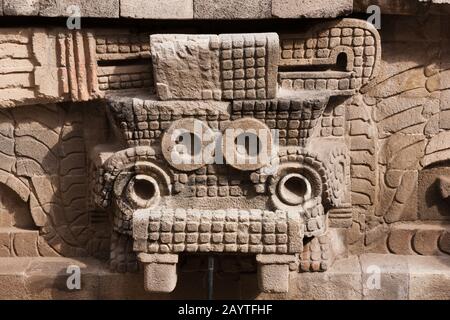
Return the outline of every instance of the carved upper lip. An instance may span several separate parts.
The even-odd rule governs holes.
[[[239,210],[235,209],[221,210],[176,209],[157,208],[138,210],[133,214],[133,237],[135,241],[134,250],[153,253],[182,252],[229,252],[252,253],[297,253],[302,246],[303,233],[302,220],[299,213],[289,213],[281,211],[275,212],[267,210]]]

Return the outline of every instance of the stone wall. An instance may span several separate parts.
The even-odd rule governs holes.
[[[198,0],[168,1],[151,0],[76,1],[87,28],[67,30],[64,19],[47,19],[68,16],[66,6],[75,1],[20,0],[0,0],[0,39],[0,276],[9,287],[15,287],[13,265],[23,268],[30,263],[38,267],[27,269],[33,276],[45,263],[51,266],[36,277],[45,277],[50,285],[39,295],[39,285],[32,282],[10,296],[0,289],[0,297],[29,298],[123,298],[127,296],[150,298],[201,297],[206,288],[193,292],[188,287],[206,271],[206,260],[196,253],[214,253],[218,274],[228,280],[218,282],[217,297],[307,299],[381,299],[450,298],[450,200],[450,39],[449,4],[445,1],[304,1],[277,0],[221,1]],[[275,159],[258,160],[254,165],[233,165],[224,142],[225,164],[177,165],[169,157],[175,146],[167,137],[181,127],[195,135],[193,118],[208,132],[220,132],[230,128],[246,131],[277,129],[279,146]],[[87,267],[88,287],[75,297],[51,287],[71,258]],[[365,288],[368,266],[380,266],[386,286],[379,292]],[[365,20],[365,10],[370,3],[381,7],[381,29],[377,29]],[[243,33],[230,34],[226,24],[212,27],[207,20],[222,20]],[[112,27],[95,27],[96,18],[107,18]],[[8,17],[28,16],[19,29]],[[109,278],[117,279],[117,289],[110,289]],[[268,174],[263,169],[276,164],[277,171]],[[317,283],[323,283],[327,293],[317,292]],[[123,284],[128,281],[142,286],[138,289]],[[293,188],[283,178],[293,178]]]

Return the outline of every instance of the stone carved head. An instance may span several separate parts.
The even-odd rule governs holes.
[[[351,210],[348,147],[343,133],[324,137],[318,129],[323,114],[335,96],[350,96],[372,77],[379,59],[379,40],[376,30],[359,21],[345,20],[321,26],[305,35],[294,35],[279,39],[278,34],[152,35],[150,40],[156,95],[138,97],[108,96],[108,114],[117,134],[115,143],[99,152],[100,164],[97,171],[95,198],[99,205],[112,211],[115,237],[129,239],[124,242],[138,255],[138,260],[145,265],[145,286],[148,291],[171,292],[176,284],[176,264],[180,253],[230,254],[255,256],[259,266],[260,288],[265,291],[284,292],[288,289],[289,270],[325,271],[331,261],[324,252],[318,258],[311,256],[309,243],[318,238],[321,244],[329,244],[329,219],[346,220]],[[112,260],[125,253],[116,240],[111,255]],[[317,67],[335,65],[327,71],[310,71]]]

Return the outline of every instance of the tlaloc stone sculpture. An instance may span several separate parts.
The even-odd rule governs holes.
[[[229,253],[255,256],[259,266],[260,289],[269,292],[287,292],[289,282],[289,270],[326,271],[334,260],[333,252],[324,253],[335,220],[346,227],[351,225],[350,170],[350,155],[344,136],[324,137],[316,130],[332,97],[352,95],[375,75],[380,56],[379,34],[369,24],[355,20],[344,20],[315,28],[305,35],[291,36],[279,40],[278,34],[151,35],[150,43],[157,96],[145,98],[108,96],[107,100],[109,117],[116,129],[117,137],[110,146],[103,146],[94,157],[97,167],[95,200],[101,206],[114,212],[112,265],[123,270],[136,267],[131,260],[119,261],[119,252],[129,251],[130,259],[136,252],[138,261],[145,265],[145,283],[147,291],[170,292],[175,288],[177,275],[175,266],[180,253]],[[304,252],[304,245],[317,238],[326,245],[317,259]],[[238,144],[241,137],[254,138],[255,152]],[[313,67],[331,66],[332,70],[324,72],[295,70],[306,66]],[[179,149],[187,146],[185,140],[198,149],[182,153]],[[115,241],[125,238],[121,247]],[[220,132],[220,141],[214,138]]]
[[[82,11],[94,20],[83,20],[83,28],[71,31],[57,21],[18,28],[0,27],[0,272],[0,282],[23,289],[23,297],[58,298],[53,280],[67,266],[82,262],[94,272],[95,286],[80,291],[96,298],[152,297],[164,293],[177,297],[198,297],[199,288],[185,288],[198,281],[193,273],[205,270],[205,257],[215,257],[219,271],[237,277],[226,285],[240,291],[224,297],[255,298],[279,297],[305,299],[341,298],[352,299],[389,299],[448,298],[450,267],[449,107],[450,95],[448,5],[431,2],[426,5],[433,20],[420,19],[420,28],[415,24],[417,13],[425,4],[413,1],[404,7],[376,2],[386,8],[381,31],[364,19],[344,16],[364,11],[370,1],[338,1],[296,4],[291,1],[259,0],[245,3],[246,10],[236,10],[235,5],[205,0],[166,2],[159,10],[142,1],[117,0],[108,4],[99,1],[98,8],[79,0]],[[45,1],[0,1],[0,19],[12,24],[10,16],[66,16],[63,5]],[[58,271],[42,277],[49,280],[49,293],[35,293],[32,273],[48,269],[32,265],[49,262]],[[372,292],[365,284],[373,265],[380,267],[384,288]],[[132,19],[199,19],[189,24],[183,20],[134,25]],[[254,26],[238,19],[266,19],[303,18],[272,24],[254,20]],[[118,21],[116,26],[95,25],[96,16]],[[232,25],[215,25],[203,19],[233,19]],[[21,276],[10,275],[1,268],[13,263]],[[0,298],[9,298],[7,291],[0,288]],[[63,291],[62,298],[76,298]]]

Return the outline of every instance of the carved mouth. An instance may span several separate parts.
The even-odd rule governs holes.
[[[310,227],[314,224],[314,234],[320,234],[326,232],[326,218],[322,205],[316,200],[308,202],[308,206],[295,211],[289,211],[279,210],[275,211],[254,209],[246,210],[231,209],[221,210],[207,210],[175,208],[177,209],[165,208],[141,209],[134,212],[133,217],[133,228],[134,250],[139,252],[152,253],[208,252],[249,253],[295,254],[301,252],[304,233],[311,237]]]

